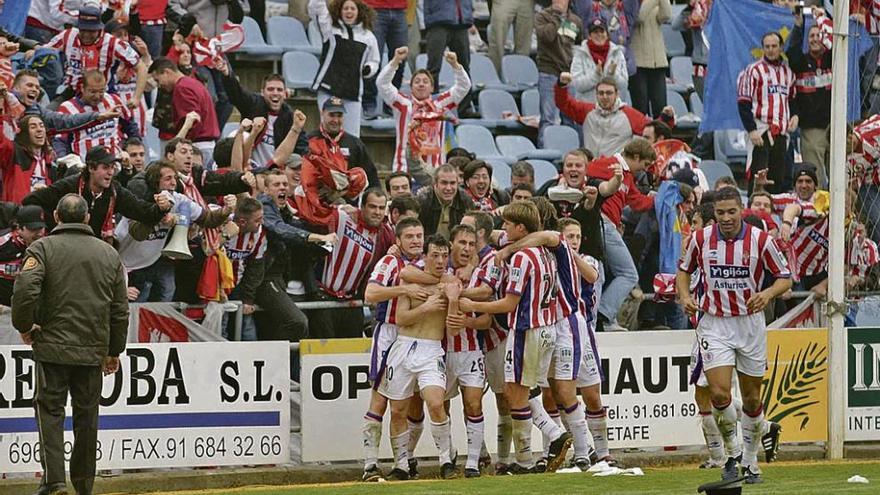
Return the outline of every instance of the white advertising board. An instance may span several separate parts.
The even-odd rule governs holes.
[[[288,346],[273,342],[217,343],[132,344],[120,358],[120,371],[104,378],[100,411],[97,462],[98,469],[120,469],[286,463],[289,459],[290,390]],[[34,368],[30,346],[0,346],[0,472],[40,472],[40,449],[32,402],[34,391]],[[70,453],[73,441],[71,411],[67,406],[65,427],[65,450]]]
[[[611,448],[681,446],[703,444],[699,423],[698,411],[693,402],[693,387],[688,384],[690,356],[693,342],[693,331],[663,331],[658,332],[608,333],[598,335],[598,347],[604,371],[602,398],[608,409],[609,440]],[[301,345],[302,415],[302,448],[303,462],[359,459],[362,455],[362,419],[369,406],[371,388],[368,379],[370,341],[366,339],[346,339],[334,341],[303,341]],[[485,437],[488,449],[494,453],[497,415],[493,393],[484,394]],[[466,451],[466,441],[460,397],[452,400],[453,441],[461,453]],[[426,420],[425,430],[416,453],[420,456],[436,455]],[[388,422],[390,413],[386,413],[380,456],[391,457],[388,435]],[[533,449],[540,448],[540,434],[535,429]]]

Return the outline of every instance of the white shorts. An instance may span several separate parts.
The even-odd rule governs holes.
[[[735,366],[738,372],[753,377],[763,377],[767,367],[767,343],[766,326],[763,311],[749,315],[730,317],[720,317],[704,314],[697,327],[697,335],[704,370],[725,366]]]
[[[445,352],[439,340],[420,339],[399,335],[387,353],[385,369],[378,390],[380,394],[391,400],[404,400],[410,398],[415,390],[421,391],[430,386],[435,386],[445,390],[446,384],[445,359]]]
[[[376,386],[381,381],[385,359],[389,349],[397,337],[398,331],[397,325],[379,322],[374,327],[370,353],[370,357],[369,380]]]
[[[491,390],[496,394],[503,394],[505,389],[505,364],[506,342],[503,342],[504,345],[499,345],[485,353],[486,377]]]
[[[550,376],[557,380],[573,381],[577,379],[583,355],[583,351],[586,346],[587,328],[585,318],[580,314],[576,312],[565,318],[559,319],[556,324],[556,338]],[[544,388],[549,387],[548,377],[542,377],[539,381],[539,385]]]
[[[548,376],[554,350],[556,337],[556,331],[555,324],[532,329],[522,330],[511,330],[508,336],[507,341],[505,360],[505,382],[514,383],[531,388],[536,386]]]
[[[700,342],[695,333],[694,344],[693,342],[692,351],[690,364],[689,383],[699,387],[708,387],[708,382],[705,375],[704,367],[700,351]]]
[[[591,324],[585,324],[586,332],[586,341],[583,350],[580,364],[577,375],[576,386],[580,388],[601,384],[602,380],[602,376],[601,363],[599,358],[594,330]]]
[[[485,365],[485,360],[482,351],[463,351],[459,352],[447,351],[446,358],[446,401],[459,395],[459,387],[469,387],[478,388],[482,390],[486,382]]]

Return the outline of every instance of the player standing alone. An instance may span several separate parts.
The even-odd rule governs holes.
[[[716,193],[715,208],[716,224],[698,231],[691,237],[679,266],[676,284],[679,301],[691,316],[700,310],[704,313],[697,329],[701,355],[710,390],[714,418],[722,435],[727,459],[722,474],[722,480],[735,480],[738,476],[737,463],[741,462],[746,483],[761,483],[757,459],[764,427],[764,419],[760,391],[762,380],[767,363],[767,338],[763,311],[768,303],[791,287],[790,276],[785,259],[774,240],[765,232],[742,222],[742,200],[737,188],[725,187]],[[736,425],[737,419],[730,392],[733,367],[737,370],[743,400],[742,445],[738,442]],[[703,272],[703,294],[698,303],[690,294],[690,276],[697,268]],[[766,271],[775,278],[774,282],[762,291]]]

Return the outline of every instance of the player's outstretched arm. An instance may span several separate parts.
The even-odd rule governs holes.
[[[519,294],[507,293],[504,298],[495,301],[485,302],[478,302],[465,298],[459,298],[459,307],[461,311],[496,314],[501,313],[509,313],[515,310],[521,298]]]
[[[431,294],[430,290],[417,284],[402,284],[391,287],[386,287],[378,283],[369,283],[366,288],[364,297],[365,302],[369,304],[376,304],[406,295],[412,299],[421,300],[426,300]]]
[[[434,285],[440,283],[440,279],[429,274],[423,270],[411,265],[404,268],[401,272],[400,277],[403,282],[424,285]]]
[[[545,247],[554,248],[560,244],[560,233],[553,231],[542,231],[540,232],[534,232],[527,235],[521,239],[500,249],[496,254],[496,264],[508,258],[516,252],[531,247]]]

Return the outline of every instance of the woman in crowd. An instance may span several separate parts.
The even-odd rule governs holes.
[[[0,200],[20,204],[23,198],[29,194],[32,190],[45,187],[52,183],[54,176],[52,165],[55,159],[55,155],[49,142],[47,130],[40,116],[33,114],[27,114],[19,120],[18,126],[19,130],[12,142],[0,133],[0,169],[3,179],[2,193]]]
[[[325,101],[334,96],[343,99],[345,110],[344,129],[346,133],[359,137],[362,110],[363,78],[375,77],[379,69],[380,57],[376,39],[371,30],[375,11],[361,0],[330,0],[330,6],[323,0],[309,0],[309,13],[312,18],[317,20],[324,43],[323,57],[320,68],[312,87],[317,93],[318,109],[322,108]]]
[[[595,91],[599,81],[606,77],[613,77],[620,92],[626,89],[628,80],[627,62],[625,58],[625,48],[610,41],[605,21],[598,17],[588,26],[588,36],[580,46],[574,47],[573,61],[571,66],[572,84],[577,92],[578,99],[595,103],[596,99]]]

